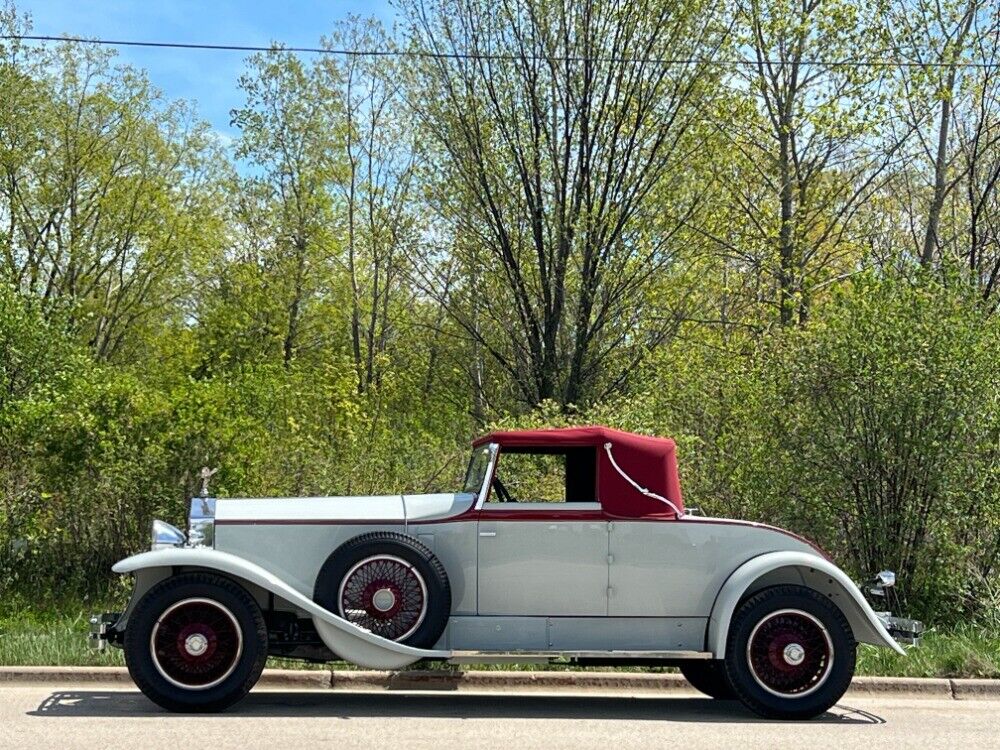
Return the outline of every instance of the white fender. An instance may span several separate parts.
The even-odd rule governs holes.
[[[817,555],[794,551],[777,551],[763,554],[749,560],[732,573],[719,592],[709,621],[708,632],[708,649],[718,658],[724,658],[730,622],[735,609],[750,587],[762,577],[768,576],[776,583],[794,583],[806,586],[826,595],[840,607],[851,626],[857,641],[890,648],[901,654],[905,654],[904,650],[890,635],[854,582],[834,564]],[[777,574],[773,579],[769,574]]]
[[[247,581],[273,593],[311,616],[319,635],[328,648],[341,658],[366,668],[389,670],[398,669],[425,658],[445,659],[451,657],[451,652],[419,649],[380,637],[324,609],[263,568],[236,555],[205,548],[176,548],[150,551],[124,559],[113,566],[112,571],[122,574],[153,568],[187,567],[216,570]]]

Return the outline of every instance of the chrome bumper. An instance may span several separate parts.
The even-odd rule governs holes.
[[[921,621],[907,618],[895,617],[889,612],[876,612],[877,616],[889,633],[897,642],[915,646],[919,646],[922,634],[926,628]]]
[[[88,647],[98,651],[104,651],[109,643],[120,646],[121,634],[114,627],[121,617],[121,613],[101,613],[91,615],[89,619]]]
[[[918,646],[925,628],[921,621],[907,618],[895,617],[888,611],[875,611],[876,615],[893,639],[899,643]],[[883,570],[877,574],[867,583],[859,585],[859,588],[866,589],[869,595],[878,598],[871,601],[881,600],[883,604],[888,604],[890,595],[896,584],[896,574],[890,570]]]

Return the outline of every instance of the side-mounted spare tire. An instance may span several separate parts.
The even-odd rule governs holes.
[[[451,609],[451,589],[445,570],[436,556],[422,543],[410,536],[392,532],[374,532],[353,538],[334,551],[321,568],[315,584],[314,599],[317,604],[345,619],[382,637],[418,648],[431,648],[436,644],[447,624]]]

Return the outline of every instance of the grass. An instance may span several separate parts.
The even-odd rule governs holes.
[[[103,653],[92,652],[86,645],[87,613],[103,609],[98,604],[82,611],[78,605],[41,610],[15,609],[8,604],[0,613],[0,666],[120,666],[124,664],[121,651],[113,648]],[[888,650],[865,646],[859,648],[857,674],[869,675],[964,678],[1000,678],[1000,631],[967,623],[951,628],[930,630],[925,636],[920,647],[909,650],[904,658]],[[327,665],[312,665],[284,659],[269,659],[269,666],[288,668],[350,668],[348,664],[335,662]],[[497,666],[481,667],[489,669],[573,669],[572,665],[553,665]]]

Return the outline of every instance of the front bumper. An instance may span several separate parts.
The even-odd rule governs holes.
[[[90,616],[89,623],[88,646],[92,649],[103,652],[109,644],[121,647],[123,634],[115,628],[123,613],[114,612],[94,614]]]
[[[895,617],[889,612],[876,612],[875,614],[889,633],[897,642],[908,645],[919,646],[925,627],[921,621],[907,618]]]

